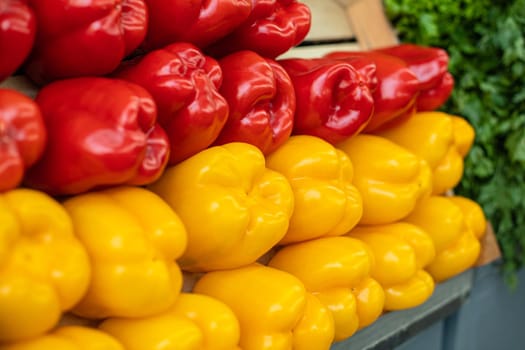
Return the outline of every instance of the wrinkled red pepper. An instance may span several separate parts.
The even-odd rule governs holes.
[[[30,52],[34,42],[36,25],[34,14],[32,10],[28,7],[25,0],[1,0],[0,6],[0,82],[16,71],[26,59]]]
[[[227,35],[248,18],[252,9],[252,0],[145,0],[148,7],[149,19],[149,27],[143,47],[147,50],[157,49],[176,42],[188,42],[202,48]]]
[[[353,66],[343,60],[321,59],[285,59],[278,62],[283,66],[290,76],[294,85],[297,103],[293,132],[295,134],[306,134],[319,137],[333,144],[339,143],[345,139],[358,133],[365,128],[371,117],[374,107],[374,101],[368,84],[373,85],[373,79],[371,73],[372,66],[365,66],[364,73],[369,75],[363,77]]]
[[[42,154],[46,141],[46,132],[40,111],[37,104],[28,97],[16,91],[7,89],[0,89],[0,191],[4,191],[17,187],[20,183],[27,168],[34,164]]]
[[[226,99],[230,108],[230,113],[228,119],[215,144],[222,144],[232,142],[245,142],[256,146],[266,155],[274,151],[288,139],[292,131],[296,102],[292,81],[284,69],[274,60],[262,57],[251,51],[243,50],[224,57],[219,62],[223,72],[223,83],[219,91]]]
[[[435,47],[428,47],[412,44],[401,44],[376,50],[402,59],[415,74],[420,82],[420,90],[416,103],[416,109],[419,111],[425,111],[434,110],[440,107],[449,97],[454,87],[454,81],[453,77],[448,71],[449,56],[445,50]]]
[[[154,181],[160,176],[167,163],[169,155],[169,146],[166,134],[156,122],[156,106],[150,94],[140,86],[123,80],[98,77],[86,77],[57,81],[47,85],[37,94],[36,101],[40,107],[48,133],[48,142],[42,158],[27,172],[26,183],[30,186],[55,195],[77,194],[91,189],[120,184],[144,185]]]
[[[133,51],[144,39],[147,27],[147,11],[144,0],[89,0],[85,1],[69,0],[28,0],[35,12],[38,25],[37,37],[34,50],[30,57],[27,68],[28,75],[39,84],[62,78],[92,75],[104,75],[113,71],[127,55]]]
[[[217,61],[210,57],[203,55],[201,51],[190,43],[176,43],[159,50],[153,51],[124,65],[117,71],[116,76],[136,83],[147,89],[156,102],[158,111],[158,121],[167,133],[171,145],[170,158],[170,164],[175,164],[199,152],[212,144],[219,134],[225,123],[228,116],[228,106],[226,100],[219,94],[218,89],[222,82],[222,71]]]
[[[405,62],[398,58],[378,52],[373,51],[367,52],[360,52],[349,51],[345,52],[335,52],[329,53],[326,57],[335,59],[350,60],[357,57],[372,61],[376,66],[377,87],[373,93],[374,105],[374,114],[364,130],[365,132],[369,132],[383,128],[389,123],[394,122],[398,119],[406,117],[415,111],[415,102],[419,92],[419,81],[416,76],[409,68]]]
[[[309,8],[306,4],[293,0],[252,0],[253,4],[253,9],[248,19],[230,34],[207,49],[212,55],[223,56],[241,50],[250,50],[256,52],[262,56],[270,58],[274,58],[287,51],[291,48],[297,45],[305,38],[309,31],[311,24],[311,13]]]

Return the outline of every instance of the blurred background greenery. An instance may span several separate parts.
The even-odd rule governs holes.
[[[475,144],[466,161],[464,178],[455,192],[474,199],[481,204],[488,218],[493,224],[503,256],[502,273],[511,288],[516,285],[516,273],[525,263],[525,35],[525,0],[424,0],[384,0],[385,10],[401,41],[445,48],[450,56],[449,69],[455,79],[455,86],[452,96],[442,110],[467,118],[477,131]]]

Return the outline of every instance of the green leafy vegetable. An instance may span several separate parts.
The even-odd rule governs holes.
[[[386,12],[402,41],[445,48],[451,57],[449,69],[457,81],[452,96],[442,109],[450,113],[464,116],[473,124],[477,133],[476,142],[466,161],[464,177],[456,192],[472,198],[481,204],[487,216],[494,226],[503,255],[503,270],[505,278],[513,287],[516,283],[515,272],[525,264],[525,0],[425,0],[384,0]]]

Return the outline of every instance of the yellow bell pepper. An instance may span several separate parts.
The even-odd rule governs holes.
[[[441,194],[457,185],[461,179],[464,168],[463,159],[468,152],[474,140],[474,129],[462,118],[441,112],[433,111],[417,113],[407,120],[381,132],[377,133],[378,136],[384,137],[404,147],[427,161],[433,172],[433,194]]]
[[[454,141],[456,148],[461,157],[465,158],[472,147],[475,137],[475,130],[468,121],[461,117],[453,115],[451,115],[453,123],[453,127]]]
[[[37,336],[45,333],[56,325],[62,312],[71,308],[81,299],[88,287],[90,276],[90,265],[89,258],[83,246],[73,233],[73,227],[71,219],[60,204],[44,193],[27,189],[16,189],[0,194],[0,342],[15,341]]]
[[[367,244],[375,256],[375,264],[371,272],[371,276],[380,283],[385,292],[385,302],[384,309],[390,311],[410,308],[421,304],[432,295],[434,288],[434,282],[431,276],[422,269],[430,263],[435,257],[435,250],[433,242],[429,235],[417,226],[406,223],[398,222],[399,223],[373,226],[360,226],[351,231],[348,236],[358,239]]]
[[[161,314],[144,318],[110,318],[101,323],[99,328],[119,340],[124,346],[126,350],[147,350],[151,349],[174,350],[201,350],[204,340],[204,336],[200,328],[189,319],[168,313],[161,313]]]
[[[335,340],[339,341],[349,337],[354,334],[356,330],[370,324],[378,318],[382,312],[384,303],[384,295],[382,287],[376,281],[369,277],[373,264],[373,257],[371,252],[365,244],[356,239],[345,237],[327,237],[285,246],[273,256],[268,265],[287,272],[299,278],[304,284],[307,290],[319,298],[324,305],[329,309],[333,316],[335,329]]]
[[[306,304],[302,318],[293,330],[293,334],[292,349],[297,350],[318,350],[329,349],[330,346],[334,339],[334,321],[331,313],[321,302],[317,297],[310,293],[306,293]]]
[[[239,322],[231,309],[223,303],[206,295],[181,293],[174,305],[164,313],[146,318],[137,319],[115,318],[106,319],[100,326],[101,329],[113,335],[125,345],[127,350],[161,349],[187,350],[191,349],[206,350],[237,350],[240,336]],[[164,345],[169,343],[171,347]]]
[[[427,266],[427,270],[432,276],[436,282],[440,282],[456,275],[466,270],[475,264],[480,252],[480,244],[465,218],[460,206],[456,205],[450,198],[439,196],[433,196],[418,205],[415,210],[404,220],[420,227],[428,233],[433,240],[436,251],[436,256],[432,262]]]
[[[87,293],[72,312],[87,318],[126,317],[139,317],[151,315],[164,311],[174,302],[182,287],[182,274],[175,260],[182,254],[186,245],[186,234],[183,224],[175,213],[160,197],[145,189],[136,187],[117,187],[111,189],[79,195],[65,201],[64,205],[73,220],[75,232],[86,248],[92,264],[92,277]]]
[[[289,183],[283,175],[266,168],[264,156],[257,147],[244,143],[232,143],[209,148],[167,170],[158,182],[152,185],[151,189],[158,194],[178,213],[185,225],[188,233],[188,247],[179,262],[185,271],[205,271],[234,268],[255,262],[261,256],[282,239],[288,228],[293,209],[293,193]]]
[[[333,337],[333,322],[329,315],[322,305],[313,298],[309,297],[302,283],[295,277],[285,272],[258,264],[253,264],[236,269],[210,272],[205,274],[194,286],[194,292],[209,295],[227,304],[235,313],[240,323],[241,332],[240,347],[244,350],[313,350],[329,349]]]
[[[359,134],[337,145],[341,149],[349,156],[354,166],[354,184],[362,195],[363,203],[363,215],[359,224],[369,225],[386,224],[400,220],[411,212],[417,203],[430,194],[431,188],[431,171],[428,165],[424,160],[400,146],[382,137],[371,135]]]
[[[203,334],[203,343],[200,350],[230,350],[239,349],[240,329],[239,322],[231,309],[225,304],[218,300],[205,295],[193,293],[182,293],[177,300],[175,304],[170,310],[171,313],[180,317],[184,317],[190,320],[199,326]]]
[[[450,200],[460,208],[463,214],[467,225],[475,235],[477,239],[481,239],[484,235],[486,231],[487,225],[487,220],[482,209],[479,204],[472,200],[468,198],[456,195],[457,196],[446,197]]]
[[[346,154],[320,138],[304,135],[299,136],[293,136],[283,145],[267,157],[267,166],[272,169],[286,176],[292,187],[294,194],[294,211],[290,220],[290,225],[286,234],[280,243],[285,244],[307,240],[324,236],[338,236],[346,233],[357,224],[362,214],[362,203],[361,196],[357,190],[352,184],[353,170],[352,164]]]
[[[65,326],[57,329],[51,333],[27,340],[15,343],[0,345],[0,350],[88,350],[102,349],[105,350],[124,350],[124,347],[113,337],[99,330],[85,327],[75,326]]]

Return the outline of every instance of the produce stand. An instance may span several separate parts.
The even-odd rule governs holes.
[[[283,54],[280,58],[302,57],[304,58],[319,57],[331,51],[366,50],[395,44],[399,41],[385,16],[381,0],[302,0],[310,7],[313,14],[312,28],[305,41],[299,46]],[[458,311],[467,300],[472,290],[476,271],[475,267],[443,282],[437,284],[431,297],[418,307],[401,311],[387,312],[371,325],[359,331],[349,338],[331,345],[331,350],[355,350],[392,349]],[[493,230],[489,224],[481,242],[482,250],[476,266],[482,266],[492,263],[501,256]],[[38,90],[28,79],[22,76],[13,76],[0,83],[0,87],[15,89],[31,97],[36,97]],[[187,274],[183,291],[190,292],[195,281],[200,275]]]

